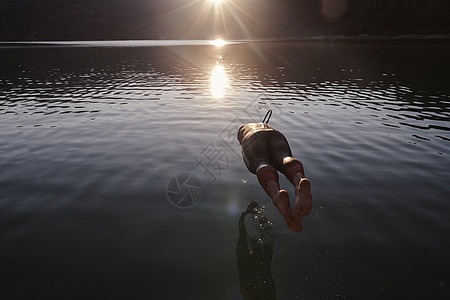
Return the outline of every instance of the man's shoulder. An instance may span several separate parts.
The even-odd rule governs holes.
[[[265,123],[261,123],[261,122],[259,123],[249,123],[242,125],[243,127],[256,128],[271,128],[270,126]]]

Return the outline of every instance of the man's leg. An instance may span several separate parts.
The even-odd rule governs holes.
[[[309,214],[312,208],[312,198],[310,190],[310,184],[309,180],[305,178],[305,174],[302,163],[297,159],[292,157],[292,153],[289,145],[284,135],[277,131],[272,134],[269,145],[271,162],[277,170],[283,173],[294,186],[296,195],[296,200],[294,210],[296,218],[299,223],[305,216]]]
[[[272,200],[274,204],[279,210],[283,216],[288,227],[292,231],[297,232],[302,230],[301,223],[295,221],[293,212],[290,206],[288,193],[284,190],[280,190],[278,172],[271,166],[266,163],[260,163],[256,171],[258,180],[261,186],[268,195]]]
[[[305,174],[302,163],[298,159],[287,156],[283,158],[283,166],[284,172],[283,172],[288,179],[295,187],[296,199],[294,211],[295,211],[295,215],[301,219],[310,214],[312,207],[312,197],[310,189],[310,184],[309,180],[305,178]]]
[[[302,226],[297,224],[300,222],[295,222],[294,215],[289,203],[289,194],[284,190],[280,190],[278,181],[279,179],[277,171],[270,165],[269,160],[270,155],[268,147],[270,136],[267,132],[257,132],[250,136],[247,136],[242,140],[243,156],[245,164],[250,172],[257,175],[258,180],[261,186],[267,194],[272,200],[274,204],[279,210],[283,216],[288,227],[293,231],[300,231]]]

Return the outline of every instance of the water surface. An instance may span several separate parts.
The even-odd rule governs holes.
[[[447,299],[450,294],[450,222],[449,184],[450,100],[448,46],[418,43],[340,43],[323,41],[299,43],[251,42],[216,47],[196,42],[165,45],[138,44],[110,45],[0,45],[1,72],[0,77],[0,246],[2,299],[154,298],[159,299],[240,299],[236,251],[239,235],[239,218],[251,199],[266,207],[265,216],[274,224],[269,231],[274,237],[271,270],[278,299],[414,299]],[[302,160],[313,189],[313,212],[304,222],[304,231],[296,235],[290,232],[253,175],[246,171],[234,133],[242,123],[261,120],[268,109],[274,110],[270,125],[285,133],[295,156]],[[199,200],[192,208],[178,208],[170,202],[171,179],[193,174],[201,187]],[[294,195],[288,181],[282,177],[280,185]],[[246,220],[251,236],[251,220]]]

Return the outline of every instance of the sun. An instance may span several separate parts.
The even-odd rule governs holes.
[[[215,3],[216,4],[220,4],[223,0],[209,0]]]

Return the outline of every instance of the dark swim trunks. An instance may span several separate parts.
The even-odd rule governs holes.
[[[292,157],[291,150],[287,141],[283,134],[265,123],[249,123],[240,127],[238,131],[237,137],[242,147],[244,161],[249,171],[256,174],[258,166],[262,164],[267,164],[273,167],[279,172],[283,172],[283,158],[288,156]]]

